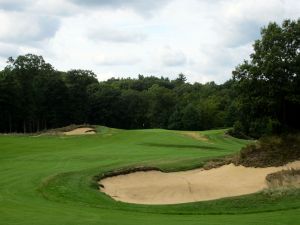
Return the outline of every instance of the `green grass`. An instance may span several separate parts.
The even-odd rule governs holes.
[[[74,137],[58,136],[18,136],[0,135],[0,224],[7,225],[13,224],[44,225],[56,225],[131,224],[165,224],[186,224],[190,225],[197,224],[225,225],[244,224],[279,224],[299,224],[300,216],[300,193],[298,189],[278,193],[269,191],[239,197],[203,202],[164,206],[152,206],[129,204],[114,201],[110,198],[97,190],[94,177],[118,169],[130,168],[137,166],[150,166],[157,167],[165,171],[185,170],[202,166],[207,160],[233,154],[239,151],[247,142],[224,135],[224,130],[216,130],[201,132],[209,138],[209,142],[201,141],[170,131],[158,129],[146,130],[120,130],[101,127],[97,127],[99,134],[95,135]]]

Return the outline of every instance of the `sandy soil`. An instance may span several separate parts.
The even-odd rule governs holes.
[[[300,170],[295,170],[291,169],[293,170],[285,170],[281,171],[268,175],[266,179],[267,181],[267,185],[271,188],[291,187],[293,187],[300,188]]]
[[[66,132],[63,133],[66,135],[77,135],[90,134],[94,134],[96,133],[93,128],[85,127],[81,128],[77,128],[73,130]]]
[[[171,204],[210,200],[233,196],[237,196],[257,192],[268,187],[265,179],[267,175],[284,169],[300,169],[300,160],[281,167],[255,168],[236,166],[232,164],[209,170],[199,169],[181,172],[165,173],[157,171],[137,172],[125,175],[121,175],[104,179],[99,182],[103,187],[100,188],[101,191],[109,195],[116,200],[125,202],[143,204]]]
[[[209,141],[209,139],[203,135],[198,132],[188,131],[181,131],[180,134],[184,134],[182,135],[187,136],[197,140],[204,141]]]

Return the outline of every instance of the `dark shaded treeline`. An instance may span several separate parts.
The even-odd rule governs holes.
[[[145,77],[141,75],[136,79],[127,78],[123,79],[112,78],[106,81],[99,82],[92,71],[84,70],[71,70],[67,72],[57,71],[40,56],[29,54],[19,56],[15,59],[9,57],[7,66],[0,73],[0,132],[34,132],[68,125],[85,123],[106,125],[112,127],[132,129],[141,128],[159,128],[191,130],[202,130],[220,127],[234,126],[233,134],[241,136],[245,135],[256,137],[266,134],[299,128],[300,98],[299,90],[300,56],[300,22],[287,20],[280,26],[275,23],[271,23],[263,29],[261,39],[256,41],[251,59],[238,66],[233,73],[233,79],[219,85],[212,82],[204,84],[196,83],[192,84],[187,83],[184,75],[180,74],[177,79],[171,80],[167,78]]]
[[[80,124],[84,123],[105,125],[113,127],[132,129],[139,128],[163,128],[176,129],[199,130],[233,125],[233,117],[229,109],[232,104],[231,81],[223,85],[218,85],[212,82],[203,85],[198,83],[192,84],[186,83],[184,75],[180,74],[177,79],[171,81],[167,78],[145,77],[141,75],[136,79],[110,79],[100,83],[93,72],[85,70],[73,70],[66,72],[56,71],[50,64],[45,62],[41,56],[28,54],[14,59],[10,58],[7,66],[0,74],[0,103],[1,111],[0,116],[1,132],[33,132],[73,124]]]

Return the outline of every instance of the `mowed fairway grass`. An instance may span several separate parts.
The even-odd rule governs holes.
[[[154,166],[166,171],[184,170],[202,166],[206,160],[236,153],[248,142],[224,135],[224,130],[215,130],[202,132],[210,141],[197,140],[174,131],[156,129],[148,130],[118,130],[98,126],[96,135],[78,136],[24,136],[0,135],[0,224],[7,225],[13,224],[32,225],[68,225],[119,224],[165,225],[172,224],[189,225],[198,224],[235,225],[252,224],[275,225],[300,224],[300,195],[298,190],[294,190],[277,193],[265,192],[244,196],[204,202],[192,203],[164,206],[155,206],[139,205],[117,202],[99,191],[94,177],[118,169],[130,168],[137,166]]]

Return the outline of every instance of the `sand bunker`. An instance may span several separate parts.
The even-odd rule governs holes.
[[[171,204],[201,201],[217,199],[226,197],[243,195],[257,192],[267,187],[266,176],[271,173],[291,168],[300,169],[300,160],[281,167],[255,168],[240,166],[236,166],[232,164],[209,170],[199,169],[181,172],[165,173],[157,171],[137,172],[129,174],[106,178],[100,181],[101,191],[109,195],[116,200],[125,202],[143,204]]]
[[[94,129],[92,128],[87,127],[83,127],[81,128],[77,128],[73,130],[66,132],[63,133],[66,135],[79,135],[90,134],[94,134],[96,133]]]

